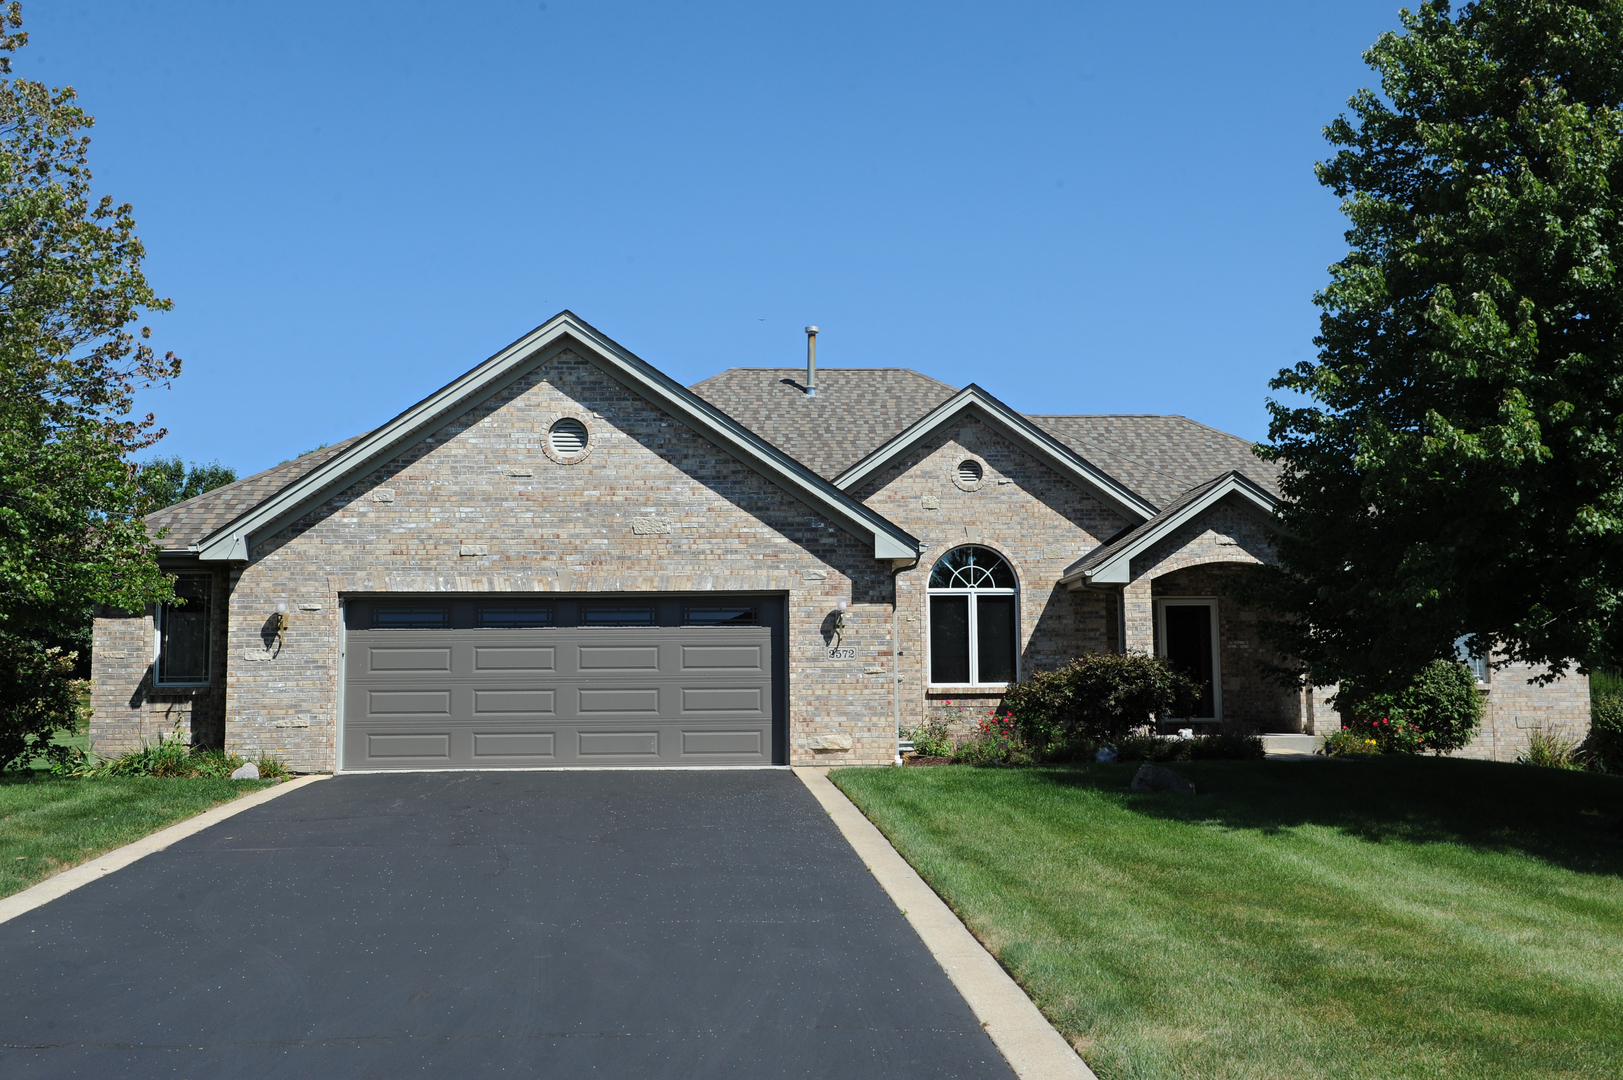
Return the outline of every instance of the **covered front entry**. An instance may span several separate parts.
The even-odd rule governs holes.
[[[591,596],[500,595],[350,598],[346,603],[341,763],[344,770],[784,763],[787,759],[786,603],[782,596],[714,593],[686,596],[659,593]]]

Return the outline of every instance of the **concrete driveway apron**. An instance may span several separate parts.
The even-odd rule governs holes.
[[[786,771],[624,772],[483,772],[341,776],[254,808],[0,927],[0,1076],[370,1076],[492,1074],[547,1076],[1011,1077],[1009,1069],[937,964],[802,784]]]

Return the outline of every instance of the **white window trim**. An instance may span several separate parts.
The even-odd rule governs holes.
[[[214,637],[212,619],[215,581],[211,575],[206,575],[210,580],[208,609],[205,614],[207,665],[210,674],[208,679],[179,681],[161,679],[161,655],[163,636],[163,617],[165,605],[161,603],[153,605],[153,640],[152,661],[153,687],[182,689],[187,688],[205,688],[213,685],[213,675],[215,668],[215,660],[213,652]]]
[[[926,691],[959,690],[970,688],[1007,688],[1019,682],[1021,677],[1021,605],[1018,573],[1006,555],[984,544],[968,544],[995,552],[1016,576],[1016,588],[936,588],[926,584],[925,595]],[[964,596],[972,598],[968,604],[969,670],[971,682],[937,682],[927,677],[933,673],[933,632],[931,599],[938,596]],[[1014,680],[979,682],[978,643],[978,602],[973,598],[980,595],[997,596],[1010,596],[1014,598]],[[942,558],[958,547],[942,553]]]
[[[1167,658],[1167,637],[1165,611],[1168,606],[1208,607],[1210,614],[1211,625],[1213,716],[1178,718],[1201,722],[1221,722],[1223,718],[1221,660],[1221,643],[1219,634],[1218,601],[1217,597],[1169,597],[1156,599],[1156,650],[1158,657]]]

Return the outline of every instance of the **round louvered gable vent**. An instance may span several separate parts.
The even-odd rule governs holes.
[[[554,453],[563,456],[570,456],[582,453],[588,446],[588,432],[586,426],[578,419],[567,417],[558,420],[550,427],[548,438],[550,447]]]
[[[957,470],[957,476],[960,484],[967,486],[972,486],[979,483],[983,476],[983,470],[980,463],[971,459],[967,459],[959,463]]]

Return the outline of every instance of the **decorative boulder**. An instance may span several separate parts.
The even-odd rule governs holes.
[[[1192,795],[1196,793],[1195,785],[1187,779],[1167,768],[1152,764],[1145,764],[1136,773],[1130,785],[1131,791],[1150,793],[1169,792]]]
[[[1115,763],[1118,759],[1118,753],[1115,746],[1107,745],[1100,748],[1096,753],[1095,757],[1097,762],[1102,763]]]
[[[248,762],[231,773],[231,779],[260,779],[259,771],[256,764],[252,762]]]

